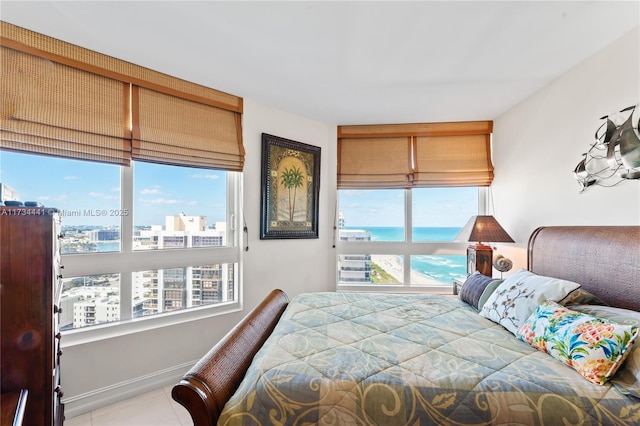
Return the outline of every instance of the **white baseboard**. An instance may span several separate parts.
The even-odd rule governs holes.
[[[175,366],[143,376],[80,394],[62,398],[62,403],[65,404],[64,410],[66,419],[69,419],[106,406],[116,403],[141,394],[173,384],[177,384],[182,377],[198,360]]]

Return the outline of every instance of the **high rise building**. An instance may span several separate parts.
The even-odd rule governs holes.
[[[19,196],[17,191],[3,183],[0,183],[0,203],[6,201],[17,201],[19,200]]]
[[[348,255],[340,255],[338,259],[339,264],[338,273],[338,281],[341,283],[371,283],[371,256],[367,254],[352,254]],[[344,229],[345,223],[342,211],[340,211],[339,220],[339,241],[371,241],[371,233],[366,230],[350,230]]]
[[[234,264],[215,264],[192,266],[181,268],[169,268],[135,273],[134,283],[142,287],[144,302],[143,316],[180,309],[188,307],[221,302],[233,295],[234,287],[233,282]],[[166,217],[164,230],[154,226],[149,230],[141,231],[134,248],[143,247],[147,249],[162,249],[192,247],[210,247],[226,245],[226,225],[223,221],[216,223],[214,228],[208,228],[205,216],[188,216],[181,214]]]
[[[132,312],[133,318],[197,306],[222,302],[234,296],[234,282],[235,264],[194,265],[193,266],[132,272],[133,291]],[[140,231],[134,240],[134,250],[155,250],[190,247],[210,247],[226,245],[226,224],[218,221],[213,228],[208,228],[206,216],[187,216],[181,214],[165,217],[165,226],[153,226],[149,229]],[[63,292],[63,300],[69,312],[73,312],[73,317],[69,316],[63,326],[76,328],[106,322],[119,320],[121,308],[119,286],[112,283],[105,285],[103,276],[86,280]],[[88,232],[94,240],[110,240],[116,235],[109,230]]]
[[[207,220],[205,216],[185,216],[183,212],[179,215],[167,216],[165,218],[165,230],[168,231],[197,232],[205,231],[207,227]]]
[[[222,246],[226,245],[226,224],[223,222],[217,222],[214,228],[208,228],[206,217],[202,216],[187,216],[180,214],[181,215],[166,216],[165,221],[165,227],[153,226],[148,230],[139,231],[139,235],[135,236],[134,245],[134,249],[160,249]]]

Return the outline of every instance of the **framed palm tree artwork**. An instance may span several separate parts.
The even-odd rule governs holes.
[[[262,138],[262,167],[261,226],[260,239],[318,238],[318,206],[320,178],[320,156],[321,148],[287,139],[263,133]]]

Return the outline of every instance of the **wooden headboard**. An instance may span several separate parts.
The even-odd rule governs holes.
[[[640,311],[640,226],[552,226],[537,228],[530,237],[528,247],[528,269],[537,274],[564,279],[580,283],[584,289],[594,294],[611,306]]]

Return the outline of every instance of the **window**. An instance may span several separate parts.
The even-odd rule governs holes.
[[[64,236],[60,244],[64,274],[61,302],[65,304],[62,327],[74,329],[114,322],[131,324],[140,317],[168,318],[168,314],[209,315],[207,306],[236,305],[240,252],[237,235],[240,176],[244,163],[241,120],[243,99],[95,52],[0,21],[3,36],[0,45],[3,74],[0,93],[4,113],[0,118],[0,179],[3,198],[36,202],[61,210]]]
[[[208,306],[225,305],[236,301],[239,254],[236,236],[227,225],[232,220],[237,198],[237,173],[135,162],[129,167],[20,153],[0,151],[1,183],[4,193],[20,201],[36,201],[47,207],[56,207],[62,216],[61,263],[65,266],[60,304],[62,309],[60,320],[62,330],[76,329]]]
[[[44,205],[58,208],[63,219],[64,236],[61,241],[61,254],[120,251],[120,213],[121,205],[120,168],[114,165],[2,151],[0,155],[0,181],[3,188],[3,199],[12,199],[26,201],[37,201]],[[4,194],[7,190],[11,192],[10,196]]]
[[[453,241],[471,216],[484,210],[485,188],[491,184],[493,177],[493,166],[491,160],[491,135],[493,123],[489,121],[338,126],[338,156],[337,173],[339,216],[337,228],[337,285],[339,289],[404,291],[433,290],[451,292],[452,279],[466,276],[466,244]]]
[[[134,250],[150,250],[226,246],[227,242],[226,226],[227,206],[226,187],[226,172],[215,170],[203,170],[191,168],[139,162],[135,164],[133,181],[134,189]]]
[[[473,187],[457,187],[453,188],[432,188],[369,190],[339,190],[338,259],[338,289],[376,289],[389,288],[396,291],[406,290],[411,291],[426,290],[451,292],[452,279],[466,276],[466,243],[455,242],[455,237],[472,215],[479,214],[479,194],[485,192],[483,188]]]

